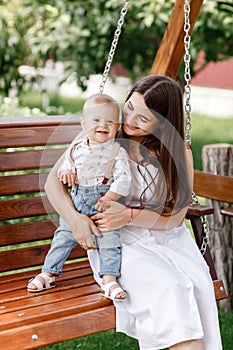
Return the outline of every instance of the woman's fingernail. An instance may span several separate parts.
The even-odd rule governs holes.
[[[102,202],[102,199],[100,198],[99,197],[98,202]]]

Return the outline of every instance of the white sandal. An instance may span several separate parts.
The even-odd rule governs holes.
[[[122,292],[126,292],[118,285],[120,284],[115,281],[113,281],[106,284],[101,284],[101,294],[103,297],[111,299],[113,301],[121,301],[126,300],[127,296],[126,298],[116,298],[116,295]],[[110,292],[111,287],[113,287],[115,285],[119,286],[115,288]]]
[[[29,280],[28,283],[30,283],[34,284],[37,288],[38,289],[32,289],[28,287],[27,286],[27,291],[32,292],[38,292],[49,289],[55,287],[55,278],[56,277],[52,276],[51,277],[46,274],[42,272],[43,273],[41,273],[34,277]],[[39,277],[41,277],[44,281],[44,283],[43,283],[37,278]]]

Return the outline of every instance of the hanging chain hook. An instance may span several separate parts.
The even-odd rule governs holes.
[[[103,74],[101,83],[100,84],[99,91],[102,95],[104,88],[104,87],[108,77],[112,62],[116,49],[118,43],[119,37],[121,33],[121,28],[124,22],[124,19],[128,9],[129,1],[124,1],[124,5],[121,11],[120,16],[120,17],[117,24],[117,28],[115,31],[113,40],[111,46],[108,56],[108,57]]]
[[[205,255],[208,244],[209,228],[209,224],[206,215],[202,216],[201,215],[201,220],[202,224],[203,232],[202,231],[203,236],[202,245],[201,243],[200,251],[203,256]],[[192,204],[196,204],[200,205],[200,204],[199,200],[197,196],[193,191],[192,196]]]
[[[186,141],[190,146],[191,144],[191,119],[190,115],[191,109],[190,98],[191,94],[190,79],[191,81],[190,66],[190,58],[191,60],[190,51],[190,44],[191,38],[189,34],[190,28],[190,5],[189,0],[185,0],[184,7],[184,30],[185,34],[184,39],[184,46],[185,50],[184,57],[185,69],[184,76],[185,84],[184,88],[185,110],[185,133]]]

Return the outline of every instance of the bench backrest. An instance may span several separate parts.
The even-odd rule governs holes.
[[[223,176],[207,173],[200,171],[195,171],[194,178],[194,192],[199,196],[206,198],[228,203],[233,203],[233,178],[229,176]]]
[[[44,192],[44,184],[50,169],[69,144],[80,131],[79,116],[61,116],[49,117],[45,117],[0,118],[0,272],[4,272],[38,266],[42,265],[46,254],[49,248],[51,239],[58,223],[55,211],[48,201]],[[78,247],[70,254],[70,259],[86,257],[85,251]]]

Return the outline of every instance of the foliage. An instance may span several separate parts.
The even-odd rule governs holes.
[[[23,83],[22,77],[20,77],[18,70],[19,66],[26,62],[27,62],[27,57],[30,51],[25,40],[25,36],[29,28],[33,23],[33,19],[30,15],[30,10],[26,7],[22,6],[22,0],[12,0],[8,1],[6,0],[0,2],[0,30],[1,34],[0,47],[0,89],[4,90],[7,95],[13,80],[19,89]]]
[[[20,84],[17,68],[21,64],[30,63],[37,67],[43,66],[46,59],[51,58],[65,62],[66,76],[75,71],[79,85],[85,90],[90,73],[102,73],[107,59],[108,53],[116,28],[123,2],[116,0],[50,0],[1,0],[0,5],[0,24],[2,40],[0,46],[0,65],[1,83],[5,89],[9,89],[10,83],[14,78]],[[148,73],[150,69],[170,16],[175,0],[166,1],[160,0],[142,0],[130,2],[128,10],[114,59],[114,63],[121,62],[132,78]],[[233,35],[232,16],[232,5],[230,0],[223,1],[209,0],[204,2],[192,38],[192,56],[194,61],[201,48],[206,54],[206,61],[223,59],[233,55],[233,48],[232,39]]]
[[[200,15],[197,20],[193,32],[191,46],[192,50],[191,55],[193,58],[193,62],[197,57],[197,55],[201,50],[205,52],[205,61],[200,65],[199,69],[202,69],[204,65],[211,61],[219,61],[233,56],[233,16],[232,18],[233,10],[233,3],[229,0],[223,1],[219,0],[217,1],[204,1],[202,6]]]

